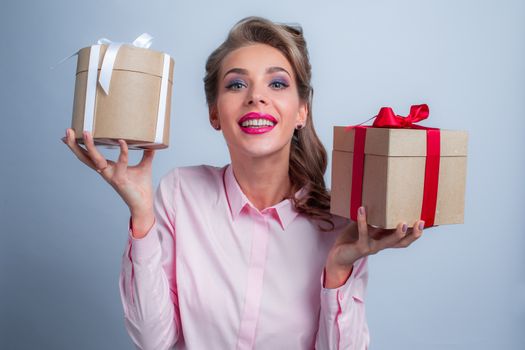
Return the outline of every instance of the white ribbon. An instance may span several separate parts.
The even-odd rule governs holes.
[[[102,88],[107,96],[109,94],[109,90],[112,73],[116,58],[119,50],[122,45],[127,44],[120,42],[113,42],[106,38],[102,38],[97,41],[98,45],[104,44],[109,45],[107,49],[102,62],[100,75],[99,82]],[[152,43],[153,37],[147,33],[143,33],[132,42],[131,45],[136,47],[148,49]]]
[[[96,89],[97,81],[98,65],[100,50],[100,45],[93,45],[90,49],[90,56],[88,66],[87,79],[84,114],[83,130],[92,133],[93,126],[94,122],[95,106]]]
[[[168,54],[164,54],[163,66],[163,70],[162,74],[159,104],[157,116],[157,121],[156,130],[155,143],[162,143],[163,138],[164,134],[164,124],[166,112],[166,105],[168,94],[169,71],[170,69],[170,57]]]

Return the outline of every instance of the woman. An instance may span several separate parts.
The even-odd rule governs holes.
[[[224,43],[211,54],[206,65],[205,87],[211,125],[224,134],[232,162],[224,167],[200,166],[175,168],[163,177],[154,196],[151,171],[154,151],[146,150],[140,164],[128,167],[128,147],[121,139],[118,162],[106,160],[97,150],[89,133],[83,135],[87,150],[78,146],[72,129],[66,130],[66,143],[81,161],[98,172],[119,193],[131,211],[129,242],[123,257],[120,285],[127,329],[137,347],[143,349],[169,349],[175,344],[177,349],[362,349],[368,348],[369,337],[365,314],[364,297],[367,281],[367,256],[389,247],[406,247],[422,235],[423,221],[416,222],[412,231],[403,222],[393,231],[377,230],[367,226],[365,209],[360,207],[357,223],[329,215],[329,196],[323,178],[326,167],[326,152],[314,130],[311,109],[312,92],[310,67],[306,45],[300,28],[277,24],[261,18],[251,17],[242,20],[233,27]]]

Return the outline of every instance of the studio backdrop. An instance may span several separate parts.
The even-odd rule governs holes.
[[[104,37],[128,43],[145,31],[155,37],[151,49],[169,53],[175,60],[169,148],[156,153],[153,167],[154,187],[172,167],[205,164],[224,166],[230,158],[222,135],[210,126],[202,81],[206,57],[223,41],[232,25],[246,16],[257,15],[279,22],[302,24],[312,64],[314,93],[313,114],[315,127],[329,154],[332,150],[333,126],[358,124],[376,114],[381,106],[391,106],[398,114],[406,115],[413,104],[428,103],[431,115],[422,125],[469,131],[465,223],[431,228],[409,249],[385,251],[369,259],[369,283],[366,304],[372,350],[442,349],[515,350],[525,349],[525,231],[523,223],[525,203],[525,137],[525,2],[516,0],[490,1],[386,0],[354,1],[123,1],[6,1],[1,4],[0,25],[3,36],[0,60],[1,83],[0,176],[0,349],[132,349],[132,344],[125,330],[118,285],[120,265],[128,234],[129,210],[111,187],[94,172],[79,162],[60,139],[71,124],[76,63],[75,57],[52,69],[61,59]],[[129,163],[137,164],[143,152],[132,150]],[[105,149],[106,158],[116,159],[118,151]],[[330,161],[325,178],[330,187]]]

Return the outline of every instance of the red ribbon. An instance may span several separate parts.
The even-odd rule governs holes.
[[[393,110],[389,107],[382,107],[379,112],[374,121],[373,126],[375,127],[398,128],[416,128],[418,129],[425,128],[418,125],[413,124],[428,118],[429,112],[428,105],[424,104],[420,105],[415,105],[411,106],[409,115],[405,117],[399,116],[394,114]]]
[[[364,163],[365,157],[364,152],[366,136],[366,127],[358,126],[354,128],[355,132],[354,137],[354,148],[352,170],[351,202],[350,203],[350,215],[352,220],[357,221],[357,212],[359,207],[361,206],[362,200],[363,177],[364,171]]]
[[[434,225],[437,202],[440,160],[440,129],[429,129],[431,128],[426,129],[427,145],[425,171],[423,196],[422,205],[421,220],[425,220],[425,227],[429,227]]]
[[[434,225],[437,200],[440,158],[440,130],[435,128],[429,128],[413,124],[427,118],[429,114],[429,107],[425,104],[411,106],[409,115],[405,117],[395,115],[393,111],[390,107],[382,107],[376,116],[372,127],[399,128],[425,129],[427,134],[427,144],[424,183],[424,188],[422,202],[422,209],[420,218],[425,221],[425,227],[429,227]],[[362,191],[363,185],[364,163],[365,158],[364,152],[366,137],[366,129],[371,126],[358,126],[347,126],[346,131],[353,129],[355,130],[354,139],[354,148],[352,169],[352,182],[351,191],[350,214],[351,219],[356,221],[358,208],[362,205]]]

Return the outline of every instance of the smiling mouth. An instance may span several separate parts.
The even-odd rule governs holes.
[[[257,128],[264,127],[273,126],[277,123],[275,123],[270,120],[261,118],[259,119],[252,119],[246,120],[239,124],[243,127]]]
[[[260,134],[268,132],[272,130],[278,122],[274,117],[268,114],[261,114],[257,112],[251,112],[246,114],[240,119],[238,123],[241,128],[245,133],[252,134]]]

